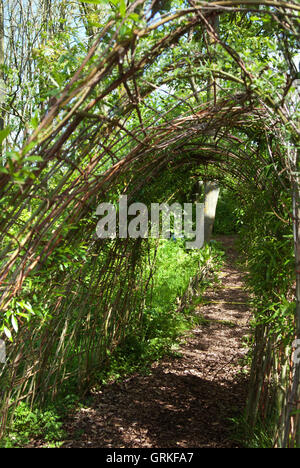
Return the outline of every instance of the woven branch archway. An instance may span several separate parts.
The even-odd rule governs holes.
[[[239,3],[234,1],[200,2],[191,0],[187,8],[175,9],[147,23],[143,8],[145,1],[138,0],[129,4],[125,13],[109,18],[75,75],[51,102],[46,114],[21,151],[15,153],[0,175],[0,193],[5,207],[1,221],[2,243],[0,276],[1,286],[1,307],[4,312],[27,296],[28,285],[33,278],[41,277],[44,297],[39,299],[49,312],[47,330],[41,317],[34,318],[32,327],[22,327],[15,345],[11,345],[9,367],[5,368],[1,378],[5,381],[4,406],[8,408],[12,397],[15,405],[19,398],[33,399],[50,391],[55,395],[60,385],[72,375],[76,375],[81,386],[89,385],[95,363],[98,367],[105,357],[105,351],[116,345],[123,335],[133,309],[142,314],[142,297],[149,284],[149,270],[145,271],[140,260],[147,249],[140,240],[121,240],[105,243],[95,240],[96,206],[102,201],[109,201],[114,193],[135,196],[144,188],[153,185],[161,174],[184,172],[189,177],[199,168],[212,168],[219,178],[228,173],[250,188],[279,190],[298,187],[297,167],[299,128],[291,110],[288,93],[298,75],[286,47],[287,82],[277,92],[276,98],[259,86],[260,71],[256,73],[226,39],[225,21],[239,21],[242,28],[254,12],[280,33],[284,44],[297,41],[300,8],[297,3],[272,1]],[[75,250],[81,268],[75,264],[63,273],[52,269],[61,246],[70,245],[70,257]],[[276,188],[263,169],[272,163],[281,184]],[[290,416],[287,409],[285,433],[290,434]],[[297,367],[293,380],[294,386],[299,387],[299,371]],[[233,71],[218,66],[229,61]],[[269,150],[263,154],[260,150],[260,144]],[[136,14],[143,20],[136,25]],[[298,233],[298,219],[293,220]],[[101,309],[101,317],[93,311]],[[3,428],[7,419],[4,411]],[[286,148],[291,151],[287,158]]]

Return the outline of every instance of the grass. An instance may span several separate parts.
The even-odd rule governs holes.
[[[232,425],[232,440],[236,442],[240,447],[245,448],[273,448],[273,442],[274,436],[272,428],[274,426],[271,421],[266,422],[264,423],[258,420],[257,424],[253,428],[248,424],[244,416],[242,415],[235,418],[230,418],[229,420]]]

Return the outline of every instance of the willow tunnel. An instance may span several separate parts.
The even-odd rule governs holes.
[[[239,4],[235,1],[205,2],[192,1],[171,2],[159,12],[154,9],[156,3],[137,0],[102,14],[103,26],[99,27],[89,50],[81,56],[81,62],[61,85],[52,85],[48,106],[34,125],[35,129],[28,138],[27,128],[20,150],[8,147],[9,129],[1,133],[3,150],[8,148],[0,172],[1,220],[1,257],[0,266],[2,329],[7,345],[7,363],[0,368],[3,432],[10,412],[21,400],[35,401],[56,396],[67,381],[73,378],[82,392],[93,384],[108,355],[125,336],[132,323],[142,323],[144,299],[151,282],[154,258],[149,252],[155,250],[148,239],[98,239],[96,235],[97,207],[102,201],[116,203],[121,195],[127,195],[128,201],[146,204],[192,200],[192,189],[196,181],[205,181],[205,240],[210,239],[220,185],[232,190],[239,206],[256,213],[258,221],[271,212],[279,221],[279,228],[288,236],[295,232],[297,274],[287,274],[292,295],[289,302],[297,305],[291,318],[292,332],[287,342],[269,331],[270,321],[256,327],[252,375],[252,392],[249,396],[248,419],[252,425],[264,411],[266,398],[277,400],[276,424],[278,446],[293,446],[299,439],[299,364],[291,362],[293,338],[299,338],[299,183],[298,176],[299,140],[297,88],[295,84],[298,72],[292,60],[297,49],[300,6],[295,2],[262,1]]]

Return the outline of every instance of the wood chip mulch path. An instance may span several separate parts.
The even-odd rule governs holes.
[[[221,283],[207,290],[204,298],[206,304],[199,307],[198,312],[207,319],[207,325],[199,325],[184,338],[180,350],[182,357],[178,358],[168,357],[152,365],[151,375],[134,375],[120,383],[115,382],[107,385],[97,392],[90,407],[77,410],[65,424],[68,436],[62,447],[71,448],[208,448],[239,448],[238,444],[232,440],[232,426],[229,419],[240,414],[245,405],[247,395],[248,375],[244,372],[246,348],[243,344],[244,339],[249,333],[249,322],[250,314],[247,302],[248,298],[244,283],[244,275],[236,265],[236,252],[234,246],[234,237],[226,236],[221,239],[226,252],[226,262],[220,275]]]

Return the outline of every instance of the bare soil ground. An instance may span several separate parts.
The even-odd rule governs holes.
[[[207,319],[206,325],[199,325],[183,339],[180,350],[182,357],[178,358],[168,357],[152,366],[151,375],[134,375],[122,382],[109,384],[96,394],[90,407],[78,410],[66,423],[65,427],[69,435],[62,447],[83,448],[89,447],[120,448],[237,448],[238,444],[232,440],[231,425],[229,419],[238,415],[244,408],[247,394],[248,376],[242,372],[244,364],[243,359],[247,351],[243,343],[244,338],[249,332],[248,322],[250,317],[247,292],[245,290],[243,274],[236,265],[236,251],[234,247],[234,237],[227,236],[217,239],[222,241],[226,252],[226,262],[220,275],[221,283],[207,290],[205,297],[205,305],[199,306],[198,312]]]

